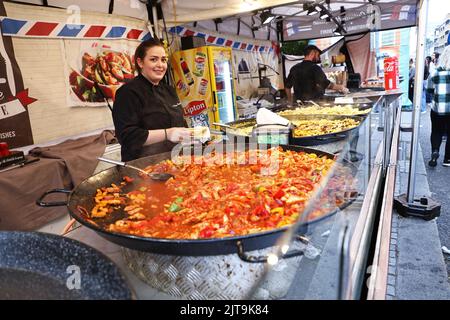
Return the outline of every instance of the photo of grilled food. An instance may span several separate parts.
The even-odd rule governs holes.
[[[69,76],[69,82],[72,90],[81,101],[92,102],[101,102],[106,98],[113,98],[117,89],[128,80],[134,78],[135,69],[132,57],[126,52],[104,51],[94,56],[86,52],[82,55],[82,68],[78,71],[73,68]],[[102,91],[98,92],[98,87],[94,86],[96,82]]]

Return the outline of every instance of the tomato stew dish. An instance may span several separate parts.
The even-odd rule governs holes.
[[[154,182],[150,178],[134,179],[124,175],[122,183],[97,189],[94,208],[88,212],[81,208],[95,222],[107,218],[117,210],[125,211],[125,216],[108,224],[106,228],[110,231],[145,237],[173,239],[194,239],[219,238],[251,234],[283,227],[295,223],[304,210],[306,204],[321,181],[330,171],[336,161],[326,156],[319,156],[313,153],[301,152],[273,148],[268,150],[254,150],[229,152],[225,156],[216,154],[197,156],[181,156],[176,161],[166,160],[144,168],[148,172],[169,172],[175,176],[165,182]],[[347,187],[352,180],[351,170],[339,164],[339,174],[334,174],[328,183],[326,190],[321,196],[308,219],[313,219],[334,211],[345,202]]]

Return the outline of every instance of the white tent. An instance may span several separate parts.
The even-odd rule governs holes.
[[[152,22],[156,19],[160,23],[155,25],[157,33],[165,27],[182,26],[197,27],[222,33],[243,36],[261,40],[285,41],[326,37],[334,36],[334,31],[340,23],[344,30],[342,35],[347,35],[369,31],[391,29],[416,25],[416,0],[268,0],[138,0],[21,0],[16,2],[62,8],[74,11],[89,11],[109,13],[132,17]],[[322,13],[322,9],[326,10],[328,14],[322,21],[319,17]],[[273,17],[270,23],[263,23],[262,17]]]
[[[292,1],[282,0],[278,1],[252,0],[223,0],[219,1],[187,0],[180,1],[172,0],[162,0],[161,4],[166,26],[176,26],[181,25],[196,26],[229,34],[236,34],[257,39],[280,40],[279,31],[283,41],[328,37],[335,36],[334,32],[338,26],[342,27],[341,33],[344,35],[412,26],[416,25],[416,12],[417,0],[318,0],[314,1],[308,0]],[[270,23],[264,23],[263,19],[273,17]]]

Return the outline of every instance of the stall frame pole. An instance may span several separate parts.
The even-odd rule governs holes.
[[[415,181],[418,147],[418,139],[420,131],[420,125],[419,127],[421,113],[420,112],[423,90],[423,83],[425,59],[425,48],[426,28],[428,17],[428,0],[420,0],[419,8],[419,16],[417,36],[416,59],[416,68],[414,88],[415,92],[414,93],[413,124],[413,128],[411,145],[410,166],[408,184],[407,199],[409,204],[412,204],[414,200],[415,190]]]
[[[410,216],[417,217],[427,220],[434,219],[440,215],[441,204],[428,197],[423,196],[419,199],[415,199],[415,181],[417,161],[420,114],[420,104],[422,100],[425,56],[425,47],[426,29],[428,17],[428,0],[419,0],[418,9],[419,14],[418,19],[418,23],[416,55],[416,64],[414,101],[413,116],[413,127],[411,145],[410,161],[407,194],[401,195],[395,198],[394,207],[399,214],[406,217]]]
[[[392,129],[390,124],[391,112],[390,107],[391,109],[391,105],[387,103],[387,101],[386,97],[383,97],[382,109],[384,114],[384,120],[383,145],[384,149],[382,165],[383,171],[383,176],[385,176],[387,171],[390,155],[391,141]]]

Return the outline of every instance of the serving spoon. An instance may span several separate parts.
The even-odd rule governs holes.
[[[136,170],[145,175],[150,177],[151,179],[159,181],[166,181],[175,176],[169,173],[149,173],[144,170],[134,166],[127,164],[124,162],[114,160],[101,157],[98,157],[97,159],[104,162],[117,165],[123,167],[129,168],[135,170]]]
[[[233,129],[233,127],[229,125],[225,124],[219,123],[214,122],[214,123],[211,124],[213,125],[225,128]]]

